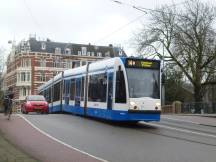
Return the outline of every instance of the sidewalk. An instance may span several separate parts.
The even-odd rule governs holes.
[[[17,146],[26,152],[30,155],[38,159],[43,162],[99,162],[103,161],[96,158],[92,156],[71,148],[58,142],[43,134],[34,128],[22,118],[20,116],[14,115],[12,117],[10,121],[6,120],[2,113],[1,115],[0,113],[0,129],[3,133],[7,135],[8,139]],[[22,160],[18,161],[5,161],[0,159],[0,162],[34,162],[29,160],[25,161]],[[3,156],[5,156],[5,154],[3,151]],[[8,148],[6,152],[9,150]]]
[[[6,139],[4,134],[1,131],[0,134],[0,162],[39,162],[28,155],[12,144]]]

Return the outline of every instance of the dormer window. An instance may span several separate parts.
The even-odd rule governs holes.
[[[97,52],[97,56],[100,57],[102,57],[102,53],[101,52]]]
[[[110,57],[110,52],[108,50],[105,54],[105,57]]]
[[[61,48],[57,47],[55,49],[55,54],[61,54]]]
[[[43,42],[41,44],[41,49],[44,50],[46,49],[46,44],[47,43]]]
[[[68,48],[65,49],[65,54],[68,55],[72,54],[71,53],[71,50]]]
[[[85,55],[86,57],[87,49],[86,47],[82,47],[82,55]]]
[[[119,52],[119,56],[122,56],[123,54],[121,49]]]

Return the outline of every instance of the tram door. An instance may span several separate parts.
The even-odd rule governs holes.
[[[65,82],[65,86],[64,84],[65,88],[64,92],[65,92],[64,96],[65,104],[64,102],[65,106],[68,106],[69,104],[70,90],[70,80],[66,80]]]
[[[112,109],[113,93],[113,73],[108,73],[108,86],[107,101],[107,109],[110,110]]]
[[[81,97],[81,78],[76,78],[76,87],[75,100],[75,106],[76,106],[80,107]]]

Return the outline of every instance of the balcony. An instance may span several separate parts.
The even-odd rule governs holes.
[[[16,84],[16,86],[31,86],[31,81],[17,81]]]

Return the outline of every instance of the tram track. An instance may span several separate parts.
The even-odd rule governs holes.
[[[162,121],[161,120],[160,125],[163,125],[177,128],[190,130],[193,131],[199,131],[199,132],[208,134],[215,135],[216,137],[216,128],[215,130],[211,130],[204,127],[208,127],[207,126],[199,124],[198,125],[192,124],[188,125],[184,124],[185,125],[181,124],[181,125],[176,123],[172,123],[167,121]]]
[[[150,134],[157,135],[165,137],[179,140],[193,143],[202,144],[207,146],[211,146],[216,147],[216,143],[204,142],[199,140],[191,139],[190,140],[190,136],[192,138],[194,137],[190,135],[197,135],[202,137],[202,138],[206,137],[210,138],[214,139],[215,142],[216,136],[216,135],[212,134],[208,134],[203,132],[199,132],[191,131],[191,129],[178,129],[181,127],[171,127],[166,125],[160,124],[150,123],[140,122],[138,125],[138,127],[141,127],[141,130],[140,128],[136,130],[141,131]],[[173,133],[177,136],[169,134],[170,130],[178,132],[182,133],[182,135],[178,133]],[[145,127],[144,130],[142,129],[143,125]],[[169,130],[168,132],[164,131],[165,130]]]

